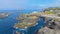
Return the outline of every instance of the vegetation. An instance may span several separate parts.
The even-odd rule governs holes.
[[[46,12],[46,11],[49,12],[60,13],[60,7],[51,7],[47,8],[43,11]]]

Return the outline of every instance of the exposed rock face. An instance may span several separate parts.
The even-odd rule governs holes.
[[[45,20],[45,23],[44,28],[40,29],[38,32],[38,34],[60,34],[60,19],[54,19],[48,18],[50,19],[46,18],[48,20]]]
[[[40,29],[37,34],[60,34],[60,30],[58,29],[51,29],[47,27],[43,27],[45,28]]]
[[[55,34],[55,31],[52,29],[47,28],[49,27],[45,27],[41,29],[40,29],[38,33],[39,34]]]

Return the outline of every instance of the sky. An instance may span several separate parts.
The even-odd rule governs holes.
[[[53,7],[60,6],[60,0],[0,0],[0,10],[17,10],[30,9],[39,9],[49,7]]]

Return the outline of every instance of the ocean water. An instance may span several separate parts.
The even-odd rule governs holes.
[[[0,14],[2,12],[10,12],[12,14],[7,17],[3,19],[0,18],[0,34],[12,34],[13,32],[13,28],[14,24],[18,22],[18,20],[16,18],[19,16],[17,15],[24,13],[22,14],[26,13],[30,13],[34,11],[31,10],[0,10]]]

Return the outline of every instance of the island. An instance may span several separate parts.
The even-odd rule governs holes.
[[[16,31],[24,31],[22,32],[26,31],[25,29],[27,29],[27,32],[28,31],[32,31],[30,29],[28,30],[29,27],[33,27],[34,28],[31,28],[33,32],[33,29],[35,29],[33,26],[40,25],[38,22],[41,18],[39,17],[43,17],[44,19],[44,23],[43,28],[39,29],[35,28],[40,31],[37,31],[44,34],[48,34],[48,31],[50,33],[60,33],[60,8],[55,8],[57,7],[53,8],[47,8],[41,12],[36,12],[38,11],[34,12],[34,10],[32,13],[28,14],[22,14],[17,17],[18,23],[17,22],[14,26],[15,29],[18,29]],[[38,27],[39,27],[40,26],[38,26]],[[42,27],[43,26],[41,26],[41,27]],[[51,32],[52,31],[54,32]],[[57,32],[57,31],[58,31],[59,32]],[[21,33],[21,32],[20,32],[20,33]]]
[[[25,14],[21,14],[23,15],[19,15],[18,19],[17,17],[18,23],[13,27],[17,28],[15,27],[21,28],[25,28],[30,27],[36,25],[38,20],[39,20],[39,17],[35,16],[37,15]]]
[[[0,18],[5,18],[9,16],[11,14],[8,12],[2,12],[4,13],[0,13]]]

